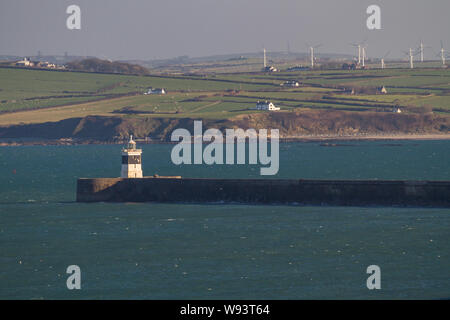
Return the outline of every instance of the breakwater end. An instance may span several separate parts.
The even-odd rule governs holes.
[[[450,207],[450,181],[417,181],[387,180],[324,180],[282,179],[210,179],[153,176],[141,178],[80,178],[77,182],[77,202],[167,202],[190,203],[233,203],[256,204],[309,205],[357,206],[406,206],[429,207]]]

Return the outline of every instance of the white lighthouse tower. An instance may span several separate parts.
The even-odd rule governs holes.
[[[121,174],[121,178],[142,178],[143,176],[141,164],[142,164],[141,153],[142,155],[142,149],[136,149],[136,144],[133,140],[131,134],[128,144],[126,148],[122,149],[122,161]]]

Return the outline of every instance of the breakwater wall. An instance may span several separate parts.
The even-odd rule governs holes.
[[[147,177],[138,179],[115,178],[80,178],[77,182],[77,202],[170,202],[193,203],[225,203],[322,205],[355,206],[409,206],[432,207],[450,207],[450,181],[390,181],[368,180],[316,180],[244,179],[206,179],[165,177]]]

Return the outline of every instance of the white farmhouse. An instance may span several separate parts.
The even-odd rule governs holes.
[[[22,66],[27,67],[33,66],[33,61],[32,63],[29,59],[25,58],[24,59],[16,62],[17,67],[18,66]]]
[[[256,105],[256,110],[263,110],[272,111],[276,111],[280,110],[280,108],[275,106],[272,102],[266,101],[262,102],[258,101]]]
[[[265,72],[276,72],[279,70],[273,66],[267,66],[263,68],[262,71]]]
[[[385,86],[382,86],[377,88],[377,92],[380,94],[387,94],[387,88],[386,90]]]
[[[147,92],[143,94],[146,94],[144,95],[151,94],[158,94],[162,95],[167,93],[166,92],[164,88],[149,88]]]
[[[297,81],[293,80],[288,80],[281,84],[281,86],[286,87],[299,87],[300,85],[301,84]]]

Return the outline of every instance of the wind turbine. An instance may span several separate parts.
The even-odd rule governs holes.
[[[310,57],[311,69],[314,69],[315,63],[315,49],[316,49],[322,46],[322,44],[318,44],[320,45],[313,46],[309,46],[310,52]]]
[[[361,65],[361,61],[363,45],[364,45],[367,39],[366,39],[360,43],[351,43],[350,45],[354,47],[358,48],[358,65]]]
[[[422,40],[420,43],[420,53],[421,61],[423,64],[424,60],[424,46]]]
[[[350,44],[353,46],[358,48],[358,65],[362,64],[361,63],[361,45],[359,44]]]
[[[366,47],[362,47],[362,67],[365,67],[365,61],[367,57],[366,51],[367,47],[365,46]]]
[[[424,48],[432,48],[429,46],[424,46],[424,44],[422,40],[420,40],[420,44],[418,49],[417,50],[419,51],[420,55],[420,59],[423,64],[424,61]]]
[[[403,53],[409,57],[410,68],[413,69],[414,67],[414,56],[418,53],[414,54],[413,53],[413,49],[411,48],[410,47],[409,52],[405,52]]]
[[[266,56],[266,50],[267,49],[263,48],[263,64],[265,69],[267,67]]]
[[[385,64],[385,59],[390,53],[390,51],[386,53],[383,57],[382,59],[381,57],[381,69],[385,69],[386,65]]]
[[[443,43],[441,40],[441,48],[440,53],[436,56],[440,56],[442,63],[443,66],[447,65],[446,64],[446,52],[448,52],[448,51],[444,49]]]
[[[410,64],[410,68],[413,69],[414,67],[414,57],[412,52],[412,48],[410,48],[409,51]]]

